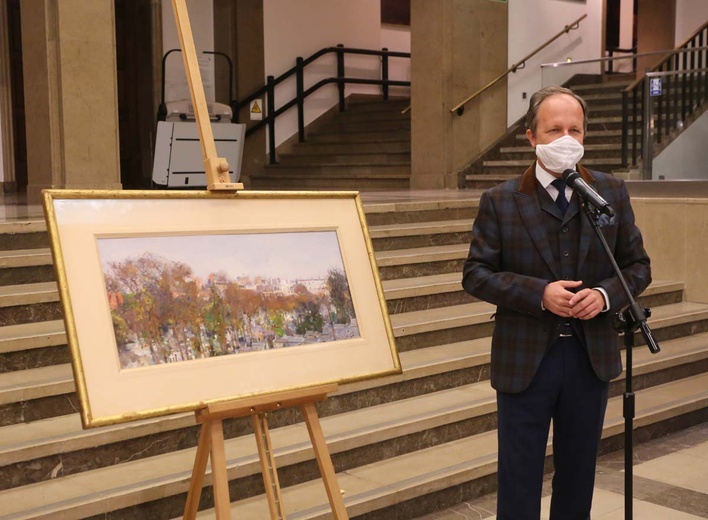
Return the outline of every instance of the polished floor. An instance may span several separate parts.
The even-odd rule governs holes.
[[[637,446],[634,455],[634,519],[639,520],[695,520],[708,518],[708,422]],[[621,520],[625,518],[624,505],[624,455],[621,451],[602,456],[598,462],[592,516],[593,520]],[[416,520],[491,520],[495,518],[496,494],[491,494],[457,505],[446,510],[420,517]],[[552,475],[547,475],[544,485],[544,497],[542,501],[542,520],[548,519],[550,502],[550,484]]]
[[[473,201],[478,200],[482,192],[481,190],[407,190],[403,191],[369,192],[362,192],[361,197],[364,205],[380,205],[417,202],[422,203],[432,203],[448,201]],[[0,223],[27,220],[40,220],[44,218],[42,204],[27,204],[25,194],[0,194]]]

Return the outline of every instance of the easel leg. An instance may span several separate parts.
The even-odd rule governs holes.
[[[211,440],[206,423],[202,425],[198,442],[193,471],[184,512],[183,520],[194,520],[196,516],[204,480],[210,449]]]
[[[206,422],[206,426],[209,428],[211,440],[211,466],[215,507],[216,517],[217,520],[231,520],[230,502],[226,464],[225,449],[223,431],[223,425],[221,420],[214,420]]]
[[[301,409],[305,418],[313,447],[329,501],[335,520],[348,520],[348,516],[336,478],[334,469],[314,403],[311,402],[301,405]]]
[[[256,440],[264,483],[270,514],[272,520],[284,520],[285,516],[282,507],[282,497],[269,434],[265,413],[252,414],[253,426]]]

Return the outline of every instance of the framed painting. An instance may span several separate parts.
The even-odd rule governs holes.
[[[173,192],[45,190],[43,199],[84,428],[197,409],[209,403],[335,382],[344,383],[398,373],[401,368],[359,196],[354,192]]]

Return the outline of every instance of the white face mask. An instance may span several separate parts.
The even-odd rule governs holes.
[[[577,163],[584,156],[584,147],[576,139],[569,135],[565,135],[547,144],[537,144],[535,149],[537,158],[540,159],[547,170],[557,173],[562,173],[568,169],[575,169]]]

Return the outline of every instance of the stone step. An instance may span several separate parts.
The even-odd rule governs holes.
[[[38,368],[70,362],[70,356],[62,319],[45,321],[22,323],[0,327],[0,373]]]
[[[330,163],[323,163],[315,165],[298,166],[274,165],[268,165],[265,171],[269,174],[296,175],[301,174],[329,176],[365,177],[378,174],[394,175],[410,175],[410,161],[404,161],[384,163],[368,163],[364,161],[350,164]]]
[[[55,282],[46,282],[42,283],[26,284],[11,286],[4,286],[0,287],[0,308],[14,307],[24,305],[28,305],[53,302],[58,302],[59,298],[57,286]]]
[[[621,151],[621,143],[605,143],[603,144],[593,144],[585,145],[584,147],[586,154],[589,152],[606,152],[610,151],[615,152]],[[534,149],[529,145],[525,146],[509,147],[501,147],[498,151],[502,154],[524,154],[529,153],[534,154]]]
[[[457,501],[475,492],[470,490],[471,483],[478,482],[478,486],[485,490],[485,482],[493,482],[497,460],[495,430],[479,434],[338,473],[337,478],[340,488],[344,490],[344,501],[350,517],[381,513],[390,518],[413,517],[421,512],[445,508],[443,503],[431,507],[437,493],[448,495],[453,492]],[[703,375],[638,392],[635,429],[650,431],[661,421],[660,416],[678,416],[690,413],[708,404],[708,376]],[[320,480],[314,480],[283,489],[284,513],[290,517],[310,520],[330,518],[329,506]],[[602,446],[607,446],[620,435],[624,427],[621,398],[617,397],[610,400],[602,433]],[[245,520],[268,517],[268,507],[263,495],[232,503],[231,513]],[[213,509],[199,512],[198,518],[208,518],[214,514]],[[552,439],[549,438],[547,453],[552,454]]]
[[[117,511],[112,518],[121,518],[120,509],[126,509],[124,518],[141,510],[140,518],[163,518],[146,509],[127,509],[147,501],[161,499],[152,512],[176,510],[173,514],[179,514],[179,504],[184,504],[184,496],[176,495],[186,491],[195,452],[193,448],[151,458],[129,462],[65,477],[61,476],[35,484],[0,491],[0,503],[6,504],[3,518],[47,518],[52,515],[64,518],[81,518]],[[483,430],[461,439],[454,437],[426,448],[361,465],[367,459],[339,463],[347,469],[337,475],[350,515],[354,516],[428,493],[436,489],[460,484],[494,472],[496,460],[496,432]],[[494,412],[494,394],[486,381],[390,405],[375,407],[321,419],[330,452],[336,461],[364,446],[395,439],[405,431],[418,431],[428,425],[452,424]],[[702,374],[637,392],[636,428],[646,427],[666,418],[689,413],[708,404],[708,375]],[[279,473],[288,476],[291,465],[305,460],[311,463],[312,457],[305,428],[299,424],[270,431]],[[230,478],[259,477],[260,469],[253,439],[250,434],[227,441],[227,460]],[[320,479],[283,488],[286,509],[300,504],[311,511],[318,511],[316,504],[326,504]],[[622,432],[621,398],[616,397],[610,400],[603,435],[606,439]],[[233,504],[239,518],[268,518],[266,510],[258,509],[254,516],[249,516],[248,504],[261,502],[261,507],[267,507],[259,495]],[[405,482],[416,485],[418,492],[405,497],[400,495]],[[377,501],[375,489],[395,494],[384,503]],[[293,494],[312,487],[320,496],[307,495],[299,498]],[[485,471],[470,471],[469,464],[478,464],[484,460]],[[464,480],[452,479],[449,472],[459,473],[465,465]],[[363,484],[375,486],[364,493]],[[288,514],[296,514],[295,509],[287,509]]]
[[[478,209],[481,192],[471,192],[459,194],[455,191],[455,197],[447,200],[408,198],[404,197],[394,202],[374,202],[369,200],[365,193],[362,197],[367,223],[370,226],[404,223],[415,223],[459,219],[471,219],[475,217]]]
[[[343,177],[329,177],[302,175],[277,175],[268,174],[251,178],[251,188],[262,190],[312,190],[335,191],[392,191],[409,189],[410,183],[408,176],[397,176]]]
[[[451,220],[444,221],[417,223],[389,224],[369,227],[369,231],[375,251],[383,251],[399,249],[464,243],[469,244],[471,240],[472,220]]]
[[[585,139],[586,141],[590,139],[608,137],[616,138],[620,138],[622,134],[621,129],[616,129],[614,130],[589,130],[585,135]],[[529,142],[525,134],[525,129],[523,132],[516,134],[516,139],[522,141]],[[632,135],[635,131],[635,128],[629,129],[628,135]],[[640,131],[636,130],[638,132]]]
[[[54,320],[63,318],[56,283],[51,282],[5,286],[0,286],[0,327],[10,325],[31,322]]]
[[[44,220],[39,220],[32,219],[28,220],[8,221],[0,223],[0,251],[9,250],[20,250],[41,248],[45,248],[49,247],[49,238],[46,232],[46,225]]]
[[[388,307],[389,313],[394,314],[418,310],[422,310],[468,303],[475,301],[463,289],[461,285],[462,272],[452,272],[418,277],[387,280],[382,283]],[[655,280],[644,292],[639,299],[641,305],[651,308],[656,306],[682,302],[684,284],[680,282]]]
[[[55,274],[50,250],[45,248],[39,248],[35,249],[24,249],[6,250],[0,251],[0,286],[53,281],[55,278]]]
[[[621,105],[622,95],[620,90],[615,91],[608,91],[592,94],[586,94],[582,96],[585,101],[590,105],[604,104],[608,103],[615,104],[619,104],[621,109]]]
[[[481,174],[467,174],[465,177],[465,186],[469,189],[476,189],[483,190],[491,188],[501,183],[518,177],[524,171],[517,168],[507,167],[506,169],[496,168],[492,174],[492,172]],[[526,161],[526,167],[533,163]]]
[[[615,81],[599,83],[595,83],[576,85],[571,86],[570,88],[581,96],[597,93],[611,93],[620,92],[626,88],[633,80],[629,81]]]
[[[324,124],[314,132],[308,134],[308,138],[323,134],[335,134],[339,135],[352,134],[374,131],[406,131],[410,132],[411,124],[410,118],[400,118],[396,119],[389,119],[369,121],[356,121],[354,122],[338,119],[333,122]]]
[[[46,248],[39,248],[37,249],[13,250],[8,250],[0,251],[0,269],[7,269],[23,267],[33,267],[53,264],[50,250]]]
[[[387,110],[369,111],[363,111],[355,106],[346,111],[338,113],[336,119],[339,121],[347,123],[376,122],[385,121],[410,121],[410,114],[403,114],[400,112],[404,109],[397,106]]]
[[[346,102],[346,112],[355,112],[359,113],[366,112],[400,112],[410,105],[410,98],[406,97],[391,97],[387,100],[384,100],[380,97],[377,98],[372,96],[367,99],[366,95],[353,94],[347,97]]]
[[[63,320],[52,320],[33,323],[27,323],[0,327],[0,354],[38,349],[59,345],[66,345],[66,337]]]
[[[313,166],[331,164],[339,165],[386,164],[410,164],[410,152],[404,152],[400,153],[361,153],[315,154],[309,154],[305,155],[297,153],[289,154],[278,154],[278,161],[281,166]]]
[[[455,244],[450,245],[383,251],[375,253],[381,279],[387,280],[452,272],[461,272],[462,265],[469,252],[469,244]]]
[[[382,284],[387,304],[389,314],[394,314],[469,303],[475,300],[462,289],[461,282],[461,273],[452,272],[411,278],[403,278],[383,281]]]
[[[525,168],[529,168],[529,161],[525,159],[515,159],[513,160],[502,160],[484,161],[482,165],[486,168],[506,167]],[[587,166],[610,165],[616,165],[617,167],[621,165],[621,161],[619,157],[615,158],[611,157],[605,157],[601,158],[591,158],[589,159],[583,158],[581,164]],[[519,174],[524,172],[520,171]]]
[[[614,116],[598,116],[594,117],[590,116],[588,119],[588,128],[594,130],[598,130],[597,126],[601,125],[620,124],[622,123],[622,115],[616,115]],[[636,121],[638,123],[642,121],[642,115],[638,115]],[[631,113],[628,119],[630,122],[635,121]]]
[[[411,148],[410,139],[400,141],[378,142],[342,143],[316,143],[308,142],[295,144],[293,148],[293,153],[301,156],[335,154],[359,154],[406,153],[410,155]]]
[[[414,311],[390,315],[397,347],[400,352],[460,341],[475,339],[491,335],[493,328],[493,317],[496,307],[486,302],[475,302],[466,304]],[[681,302],[659,306],[653,309],[649,322],[658,341],[667,340],[708,331],[708,305],[690,302]],[[643,342],[641,335],[635,335],[635,341],[639,344]]]
[[[315,189],[384,190],[407,189],[409,185],[410,173],[410,162],[401,162],[400,163],[364,164],[324,164],[304,166],[286,165],[276,165],[268,166],[262,174],[251,178],[252,187],[256,189]]]
[[[402,131],[371,131],[343,134],[316,134],[308,137],[308,141],[314,143],[380,143],[391,142],[410,141],[410,130]]]
[[[66,364],[11,372],[0,374],[0,405],[29,401],[51,396],[66,394],[74,391],[74,381],[71,366]]]

